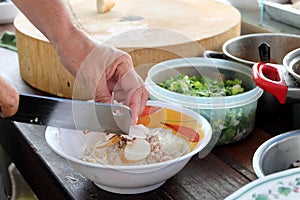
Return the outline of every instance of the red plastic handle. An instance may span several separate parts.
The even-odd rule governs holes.
[[[282,70],[281,70],[279,65],[267,63],[263,63],[259,62],[261,63],[256,63],[252,68],[252,74],[254,81],[259,87],[275,96],[281,104],[285,103],[288,90],[288,87],[285,82]]]

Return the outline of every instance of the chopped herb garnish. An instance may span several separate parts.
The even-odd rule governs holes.
[[[238,79],[219,81],[214,80],[209,78],[205,76],[190,76],[183,74],[181,74],[176,78],[171,77],[164,81],[157,84],[166,89],[177,93],[184,94],[192,96],[207,97],[211,97],[230,96],[243,93],[244,89],[242,86],[242,80]]]

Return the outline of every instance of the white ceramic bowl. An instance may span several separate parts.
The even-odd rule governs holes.
[[[167,161],[158,163],[143,165],[109,165],[97,164],[83,161],[81,158],[86,148],[86,142],[97,141],[95,134],[85,134],[81,131],[70,130],[48,127],[45,133],[46,142],[54,152],[69,161],[74,168],[88,179],[92,181],[99,187],[107,191],[123,194],[129,194],[146,192],[155,189],[163,184],[165,181],[179,172],[195,154],[202,152],[206,146],[207,147],[212,135],[211,127],[207,120],[195,112],[181,107],[167,104],[161,102],[149,101],[147,105],[153,106],[157,106],[177,111],[182,116],[181,112],[192,118],[197,123],[201,124],[203,128],[203,136],[191,152],[181,157]]]
[[[0,24],[11,23],[19,12],[20,12],[16,6],[14,5],[12,1],[8,0],[7,2],[0,2]]]

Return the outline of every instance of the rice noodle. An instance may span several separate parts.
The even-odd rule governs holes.
[[[82,159],[88,162],[104,164],[115,165],[141,165],[161,162],[173,159],[189,153],[189,146],[187,142],[183,139],[173,134],[171,130],[159,128],[151,129],[146,127],[142,125],[137,125],[131,129],[135,132],[128,136],[112,134],[107,134],[103,133],[99,141],[97,141],[93,144],[87,147],[85,151]],[[132,149],[137,150],[128,153],[127,149]],[[143,131],[143,133],[137,132],[136,131]],[[137,136],[139,137],[132,137]]]

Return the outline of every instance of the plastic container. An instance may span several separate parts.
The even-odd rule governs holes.
[[[150,93],[150,99],[162,101],[183,106],[197,112],[206,118],[212,126],[213,134],[213,140],[217,144],[226,144],[238,141],[250,134],[254,130],[257,101],[263,92],[253,81],[251,73],[251,68],[235,62],[219,59],[199,58],[182,58],[166,61],[155,65],[149,70],[145,82],[146,86]],[[220,81],[224,78],[227,79],[232,79],[237,78],[242,80],[246,92],[234,96],[218,97],[199,97],[191,96],[175,93],[163,88],[156,84],[161,82],[171,77],[175,77],[183,73],[189,75],[204,76],[208,76]]]

